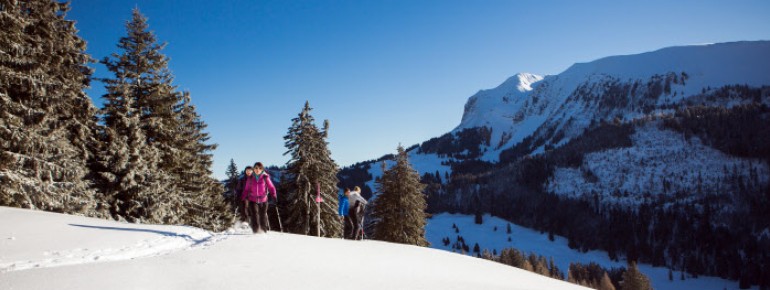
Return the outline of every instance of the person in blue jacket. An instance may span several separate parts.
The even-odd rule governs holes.
[[[346,188],[344,193],[339,194],[338,198],[339,200],[338,214],[340,219],[343,223],[343,233],[344,238],[348,239],[348,231],[352,226],[351,220],[348,215],[349,208],[349,204],[348,197],[350,193],[350,189]]]

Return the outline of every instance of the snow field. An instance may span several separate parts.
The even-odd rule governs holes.
[[[542,233],[526,228],[511,223],[511,235],[506,232],[507,221],[487,214],[483,216],[483,222],[480,226],[474,223],[474,216],[457,214],[442,213],[435,215],[429,220],[426,229],[426,236],[433,248],[452,251],[451,246],[444,246],[441,240],[448,236],[453,244],[456,240],[458,235],[463,237],[466,243],[471,249],[471,255],[475,243],[478,243],[482,251],[486,249],[490,251],[496,250],[498,254],[505,248],[515,248],[527,254],[533,252],[537,255],[541,255],[549,259],[553,257],[556,264],[566,276],[570,263],[575,262],[583,264],[594,262],[608,269],[614,267],[626,267],[626,261],[611,261],[605,251],[591,251],[584,253],[569,248],[567,238],[554,235],[554,241],[549,241],[547,233]],[[668,281],[668,268],[654,267],[648,264],[638,264],[639,269],[650,278],[654,289],[659,290],[665,290],[738,289],[738,282],[714,277],[701,276],[696,279],[689,276],[683,281],[679,279],[680,273],[674,271],[674,281]],[[459,233],[455,233],[452,224],[459,226]]]
[[[538,275],[501,264],[433,249],[374,241],[350,241],[271,232],[261,235],[253,235],[243,228],[236,228],[217,234],[186,227],[128,224],[103,220],[11,208],[0,207],[0,237],[3,241],[0,253],[3,263],[22,261],[37,261],[41,267],[4,269],[0,274],[0,289],[363,289],[586,289],[575,285]],[[68,264],[47,262],[44,253],[54,251],[64,252],[87,248],[86,252],[99,253],[125,249],[128,254],[112,256],[112,260],[74,259]],[[142,248],[129,248],[140,241],[157,250],[150,254],[142,253]],[[158,250],[170,244],[177,246],[174,250]]]

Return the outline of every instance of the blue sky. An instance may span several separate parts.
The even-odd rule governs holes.
[[[180,89],[190,91],[218,148],[215,152],[214,174],[221,178],[231,157],[240,167],[260,161],[266,164],[283,165],[286,161],[283,137],[291,121],[309,99],[319,126],[325,118],[331,120],[330,147],[334,159],[342,166],[392,153],[398,144],[409,146],[446,133],[459,124],[466,99],[479,90],[494,87],[515,73],[558,74],[576,62],[585,62],[606,56],[646,52],[668,46],[746,40],[770,40],[770,1],[363,1],[330,1],[74,0],[67,18],[76,20],[80,35],[88,41],[88,52],[98,60],[117,50],[116,43],[125,33],[124,25],[135,6],[149,18],[149,25],[160,40],[169,43],[163,52],[171,58],[170,65]],[[88,92],[99,107],[104,90],[101,83],[95,81]],[[94,63],[97,77],[109,76],[103,66]]]

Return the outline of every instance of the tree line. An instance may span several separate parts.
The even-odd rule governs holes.
[[[110,77],[96,79],[88,65],[96,61],[85,52],[86,42],[78,36],[73,21],[65,19],[70,4],[46,0],[0,1],[0,84],[0,205],[34,209],[134,222],[165,224],[182,224],[220,231],[232,226],[235,214],[232,207],[224,197],[225,187],[211,176],[212,151],[216,148],[205,130],[207,126],[192,103],[190,92],[177,90],[168,66],[168,57],[161,52],[165,46],[149,28],[146,17],[136,8],[125,25],[126,33],[118,42],[117,51],[99,61],[112,73]],[[277,204],[281,211],[286,231],[307,235],[317,228],[327,237],[339,237],[342,233],[342,222],[337,218],[338,166],[331,157],[327,142],[329,122],[318,128],[311,114],[312,109],[307,102],[283,138],[290,159],[282,169],[270,168],[278,179],[280,192]],[[383,240],[425,246],[425,203],[418,173],[411,167],[404,149],[399,146],[394,168],[384,169],[384,176],[378,181],[377,200],[372,204],[373,238]],[[106,89],[103,108],[97,109],[84,91],[94,79],[102,82]],[[240,171],[232,161],[227,173],[232,178],[223,185],[231,188]],[[316,203],[315,197],[322,197],[323,203]]]

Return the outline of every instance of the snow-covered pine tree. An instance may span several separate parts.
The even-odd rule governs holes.
[[[205,131],[207,126],[196,111],[195,106],[191,104],[191,99],[188,92],[182,93],[183,101],[178,109],[179,125],[174,145],[182,161],[182,167],[177,169],[175,174],[181,182],[178,186],[184,196],[183,203],[186,210],[182,222],[185,224],[217,231],[224,230],[233,223],[233,214],[229,211],[229,207],[223,196],[224,188],[222,184],[212,176],[211,168],[213,161],[212,151],[216,149],[216,145],[207,143],[211,137]]]
[[[113,80],[107,81],[107,93],[103,97],[105,102],[102,114],[110,117],[108,125],[103,128],[102,139],[102,149],[97,156],[99,172],[97,182],[106,201],[110,204],[110,211],[113,217],[120,220],[124,219],[133,222],[176,223],[179,212],[169,212],[169,200],[165,193],[170,183],[169,176],[157,168],[159,154],[157,150],[146,143],[146,138],[140,126],[139,112],[133,105],[134,99],[130,97],[130,93],[133,89],[133,84],[128,82],[124,77]],[[177,210],[181,210],[177,203]]]
[[[70,4],[46,0],[0,0],[0,88],[0,205],[96,216],[107,216],[106,211],[95,198],[95,193],[86,177],[89,172],[87,162],[93,159],[93,149],[96,144],[91,128],[95,126],[95,108],[83,89],[88,86],[92,70],[86,65],[93,60],[85,53],[86,42],[78,36],[73,22],[65,19]]]
[[[384,162],[382,165],[383,169],[383,176],[377,181],[379,194],[373,202],[371,218],[375,221],[374,226],[373,239],[420,246],[430,246],[425,237],[426,214],[425,210],[427,206],[423,191],[425,187],[420,181],[420,174],[414,170],[409,162],[407,153],[402,146],[398,146],[395,165],[387,170]]]
[[[132,19],[126,25],[127,35],[119,40],[118,47],[121,51],[103,59],[102,63],[116,76],[112,79],[102,79],[108,89],[108,96],[126,104],[126,99],[130,99],[130,108],[136,115],[146,147],[152,148],[155,153],[144,156],[147,168],[153,170],[154,180],[163,180],[163,190],[157,191],[154,200],[163,201],[153,208],[158,211],[147,216],[157,215],[163,218],[156,222],[170,223],[181,223],[221,231],[232,223],[232,216],[228,211],[226,202],[222,196],[223,186],[211,176],[212,157],[211,152],[217,145],[208,143],[209,137],[205,130],[206,126],[191,103],[189,93],[179,93],[172,84],[173,78],[168,67],[168,58],[160,52],[166,44],[158,44],[154,33],[148,30],[147,19],[135,8],[132,13]],[[104,124],[108,129],[114,127],[117,121],[113,109],[104,109]],[[114,106],[119,103],[108,100],[106,106]]]
[[[135,8],[132,12],[132,19],[126,23],[127,35],[120,38],[117,46],[120,52],[104,58],[100,61],[115,75],[115,79],[101,79],[109,85],[109,81],[115,81],[119,78],[124,78],[134,86],[128,95],[134,99],[133,105],[139,112],[140,123],[148,144],[158,149],[163,162],[159,164],[159,168],[173,175],[185,166],[182,154],[175,145],[181,118],[179,109],[182,105],[183,94],[178,92],[172,83],[173,77],[168,67],[168,58],[160,51],[165,47],[165,43],[159,44],[154,33],[148,30],[147,18],[141,14],[139,10]],[[112,124],[111,116],[105,115],[105,122],[108,127]]]
[[[164,162],[160,163],[160,168],[168,172],[173,172],[183,166],[178,150],[174,145],[179,125],[178,108],[182,102],[182,96],[172,84],[173,76],[168,67],[168,58],[160,51],[165,47],[165,43],[159,43],[154,33],[148,30],[147,18],[136,8],[132,12],[132,20],[126,23],[127,35],[120,38],[117,46],[121,52],[112,54],[100,61],[117,77],[121,76],[134,85],[129,95],[134,98],[134,105],[138,110],[142,128],[149,144],[158,149]],[[111,124],[110,116],[106,116],[107,125]]]
[[[317,230],[317,206],[315,201],[317,184],[320,185],[321,194],[324,201],[320,206],[320,219],[321,235],[325,237],[340,237],[342,233],[342,224],[337,216],[337,188],[339,167],[331,157],[326,139],[328,136],[329,124],[326,120],[322,130],[315,125],[315,120],[310,113],[312,109],[307,101],[300,114],[295,118],[285,137],[285,145],[288,150],[284,155],[290,155],[290,159],[287,163],[285,173],[281,175],[281,187],[286,196],[278,195],[285,207],[282,211],[286,216],[283,224],[285,228],[294,233],[309,235],[315,235]]]

